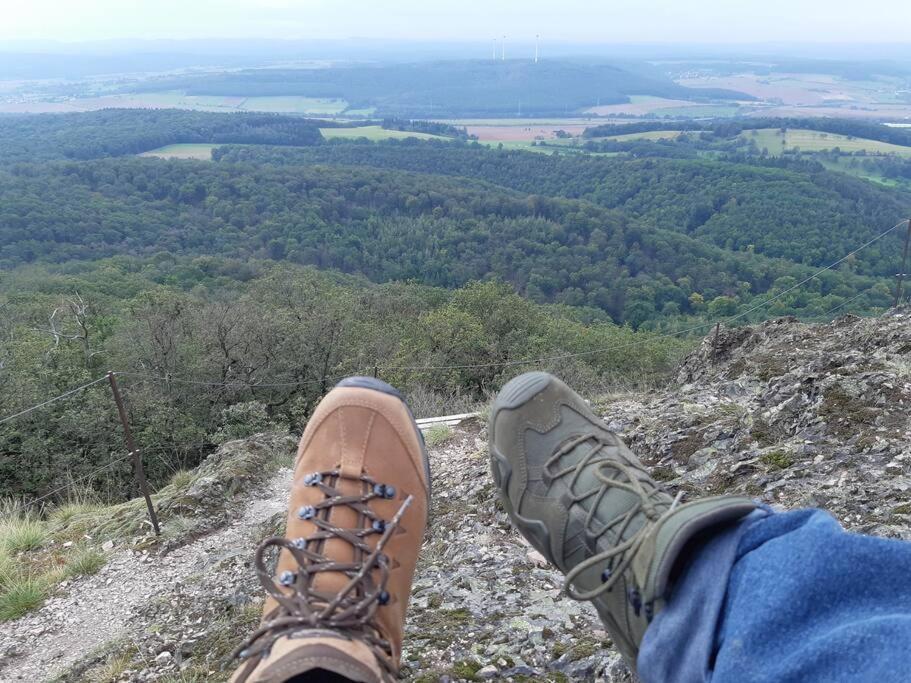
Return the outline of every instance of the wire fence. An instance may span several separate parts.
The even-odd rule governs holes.
[[[816,271],[796,284],[761,301],[734,315],[704,322],[675,331],[650,336],[642,340],[579,352],[481,363],[438,365],[375,365],[342,375],[305,380],[285,380],[281,378],[272,378],[262,381],[252,377],[245,380],[213,381],[129,371],[114,371],[0,419],[0,425],[9,423],[59,401],[71,398],[102,382],[110,381],[117,398],[116,376],[157,382],[242,390],[280,388],[299,388],[311,386],[327,387],[350,374],[404,373],[515,367],[526,365],[539,365],[640,347],[660,340],[688,335],[722,325],[729,326],[797,290],[816,278],[838,266],[903,225],[909,225],[909,236],[911,232],[909,221],[903,220],[874,237],[836,261]],[[27,503],[30,506],[39,504],[121,462],[138,454],[131,450],[86,474]],[[821,317],[826,317],[852,304],[871,290],[865,290],[825,312]],[[193,447],[189,444],[141,449],[147,452]],[[129,431],[128,425],[124,424],[125,431]],[[207,443],[195,446],[212,445]]]

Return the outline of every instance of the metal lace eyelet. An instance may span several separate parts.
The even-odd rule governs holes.
[[[304,484],[310,486],[314,486],[322,482],[322,474],[319,472],[314,472],[305,476],[303,480]]]
[[[296,538],[291,543],[294,548],[300,550],[306,550],[308,542],[306,538]]]
[[[607,582],[610,578],[612,574],[612,570],[609,568],[605,568],[601,574],[601,581],[603,582]]]
[[[303,520],[308,520],[314,517],[316,512],[314,506],[302,506],[298,511],[298,517]]]
[[[374,485],[373,490],[374,493],[379,496],[385,496],[386,490],[386,485],[379,483]]]
[[[390,499],[394,498],[396,493],[395,487],[390,485],[386,485],[384,490],[384,494],[385,498]]]
[[[384,590],[379,593],[378,598],[378,605],[385,605],[389,603],[390,599],[390,594]]]
[[[386,528],[386,524],[384,520],[379,519],[374,521],[372,525],[373,530],[378,533],[383,533]]]
[[[289,570],[285,570],[280,574],[279,579],[279,584],[284,587],[289,587],[293,585],[295,581],[296,577],[295,573]]]

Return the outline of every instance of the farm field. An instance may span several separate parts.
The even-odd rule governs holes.
[[[212,150],[220,146],[219,144],[199,143],[188,143],[184,144],[174,144],[165,146],[139,154],[138,156],[145,157],[155,157],[167,159],[181,159],[212,160]]]
[[[802,129],[788,129],[783,135],[779,129],[760,129],[756,131],[744,131],[741,135],[742,139],[755,141],[760,150],[767,149],[770,155],[780,155],[782,151],[798,148],[802,151],[815,152],[830,150],[837,147],[844,152],[866,152],[870,154],[897,154],[911,157],[911,147],[862,138],[852,138],[842,135]]]
[[[784,117],[817,116],[835,116],[847,118],[880,119],[884,118],[911,119],[911,104],[908,100],[908,84],[901,78],[883,76],[867,79],[850,79],[828,74],[800,73],[782,73],[768,74],[743,73],[723,76],[682,74],[674,81],[689,88],[725,88],[745,92],[759,98],[758,102],[744,105],[742,113],[755,115]]]
[[[684,134],[684,131],[668,130],[659,130],[655,131],[648,131],[639,133],[635,133],[607,136],[599,139],[606,139],[618,141],[649,140],[651,141],[664,140],[672,140],[677,138]]]
[[[678,84],[693,88],[725,88],[747,93],[765,101],[789,105],[807,106],[855,104],[890,104],[901,103],[896,94],[903,86],[899,79],[882,77],[875,80],[849,80],[826,74],[801,73],[762,75],[746,73],[727,76],[708,76],[675,79]]]
[[[903,188],[907,189],[909,185],[908,181],[889,178],[873,172],[860,166],[855,166],[851,164],[852,159],[845,157],[840,157],[836,160],[822,160],[821,163],[829,170],[845,173],[883,186],[897,188]]]
[[[341,138],[366,138],[374,141],[378,140],[395,139],[415,138],[424,139],[439,139],[446,140],[450,138],[424,133],[402,131],[385,129],[380,126],[363,126],[351,128],[321,128],[320,131],[325,139]]]
[[[731,116],[740,112],[740,107],[735,103],[716,104],[696,102],[686,100],[672,99],[650,96],[630,96],[630,102],[626,103],[597,106],[586,109],[584,113],[602,116],[630,115],[639,116],[676,116],[687,117],[710,116]]]
[[[344,100],[295,96],[265,97],[221,96],[192,96],[176,91],[159,92],[122,95],[108,95],[96,97],[65,99],[50,101],[18,102],[0,102],[0,113],[28,113],[81,112],[109,108],[173,108],[215,112],[230,112],[241,111],[302,114],[317,116],[336,116],[348,107]]]
[[[468,135],[475,135],[480,142],[532,141],[537,139],[552,140],[556,137],[556,130],[562,130],[574,136],[581,135],[587,125],[578,123],[570,124],[536,124],[528,122],[518,125],[465,125]]]
[[[574,149],[570,144],[566,144],[561,140],[557,140],[551,139],[546,144],[534,144],[535,141],[523,141],[519,140],[505,141],[479,141],[479,143],[491,148],[500,148],[514,151],[519,150],[545,154],[562,153],[581,153],[581,150]]]
[[[314,98],[295,96],[285,96],[267,97],[247,97],[237,108],[242,111],[254,111],[280,113],[295,113],[315,115],[336,115],[342,113],[347,108],[347,102],[339,99]]]

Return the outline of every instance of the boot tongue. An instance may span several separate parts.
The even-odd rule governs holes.
[[[269,656],[259,664],[249,679],[249,683],[283,683],[302,675],[305,682],[311,680],[305,674],[311,674],[313,682],[321,681],[320,670],[337,674],[354,683],[384,683],[383,671],[372,650],[362,641],[342,639],[330,631],[315,630],[302,632],[280,638],[272,647]]]
[[[640,529],[648,520],[643,508],[647,504],[638,493],[617,487],[611,487],[608,483],[607,490],[603,496],[591,495],[578,503],[592,519],[591,530],[595,531],[625,515],[633,508],[639,508],[631,521],[622,531],[622,538],[618,538],[622,524],[617,524],[600,539],[600,550],[607,549],[628,538]],[[612,479],[629,484],[629,477],[618,469],[613,467],[599,455],[583,469],[573,489],[576,495],[586,492],[601,489],[605,484],[604,479]],[[647,476],[640,463],[630,454],[633,460],[627,460],[623,452],[610,459],[619,459],[627,468],[629,475],[637,478],[646,494],[654,491],[655,485]],[[597,442],[593,439],[584,442],[564,456],[566,463],[580,462],[595,446]],[[671,497],[664,493],[651,494],[648,504],[654,506],[657,514],[664,512],[671,503]]]

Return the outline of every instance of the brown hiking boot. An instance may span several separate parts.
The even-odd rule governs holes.
[[[261,625],[235,653],[245,661],[231,679],[236,683],[282,683],[292,681],[355,681],[361,683],[386,683],[397,676],[407,607],[417,559],[427,521],[430,490],[429,466],[421,435],[401,395],[389,385],[373,378],[355,377],[344,380],[324,398],[309,421],[298,449],[285,536],[265,539],[254,556],[257,572],[268,595]],[[281,549],[274,576],[267,569],[266,551],[273,547]]]

